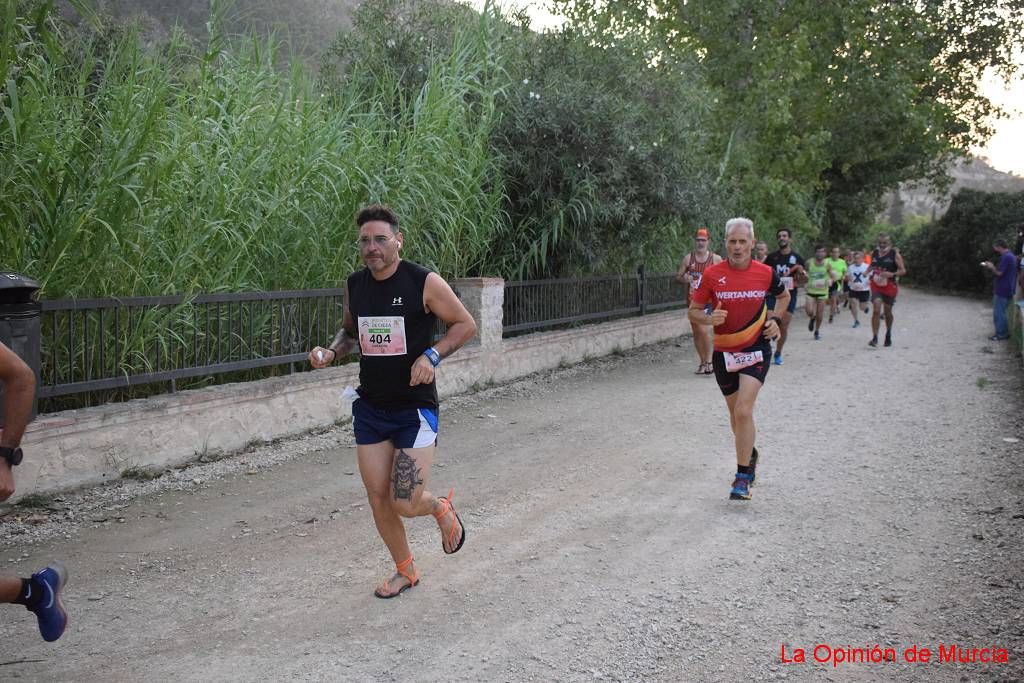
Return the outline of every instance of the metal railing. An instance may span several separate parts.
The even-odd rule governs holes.
[[[250,293],[41,301],[41,380],[38,393],[45,412],[178,390],[180,382],[189,387],[224,381],[237,381],[273,375],[305,368],[308,349],[329,342],[342,320],[344,288]],[[632,275],[509,282],[504,285],[504,336],[683,307],[683,290],[672,275],[647,276],[642,268]],[[434,332],[435,341],[444,335],[446,327],[440,320]]]
[[[644,275],[644,312],[648,313],[676,309],[686,308],[685,286],[675,280],[676,274],[671,274]]]
[[[648,275],[641,266],[635,275],[623,275],[510,282],[505,283],[503,311],[503,337],[524,333],[601,321],[684,307],[683,286],[675,281],[675,275]]]
[[[231,294],[209,294],[192,297],[172,296],[42,301],[40,398],[44,399],[71,394],[120,389],[165,381],[174,392],[178,380],[305,361],[308,349],[331,339],[342,318],[343,289],[327,289]]]

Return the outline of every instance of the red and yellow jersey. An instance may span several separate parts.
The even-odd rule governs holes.
[[[728,314],[725,323],[715,327],[714,347],[716,351],[731,352],[741,351],[759,341],[767,318],[766,295],[779,296],[785,290],[773,267],[752,260],[750,266],[744,270],[735,269],[726,260],[707,268],[704,272],[700,285],[691,295],[692,301],[700,305],[710,304],[715,309],[720,302]]]

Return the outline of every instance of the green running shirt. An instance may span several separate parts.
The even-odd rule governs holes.
[[[838,259],[826,258],[826,262],[831,266],[833,275],[836,281],[841,283],[844,279],[847,268],[847,264],[845,260],[841,258]]]
[[[819,265],[813,258],[806,263],[806,268],[809,279],[805,289],[806,293],[810,295],[827,295],[830,282],[828,271],[828,262],[823,262]]]

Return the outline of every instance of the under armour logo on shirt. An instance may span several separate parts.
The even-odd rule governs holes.
[[[394,306],[403,305],[402,302],[402,297],[394,297],[392,305]]]

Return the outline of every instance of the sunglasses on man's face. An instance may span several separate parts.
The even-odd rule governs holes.
[[[378,247],[385,247],[392,238],[392,236],[387,236],[379,235],[372,238],[366,237],[361,237],[356,241],[356,245],[361,249],[368,249],[372,244]]]

